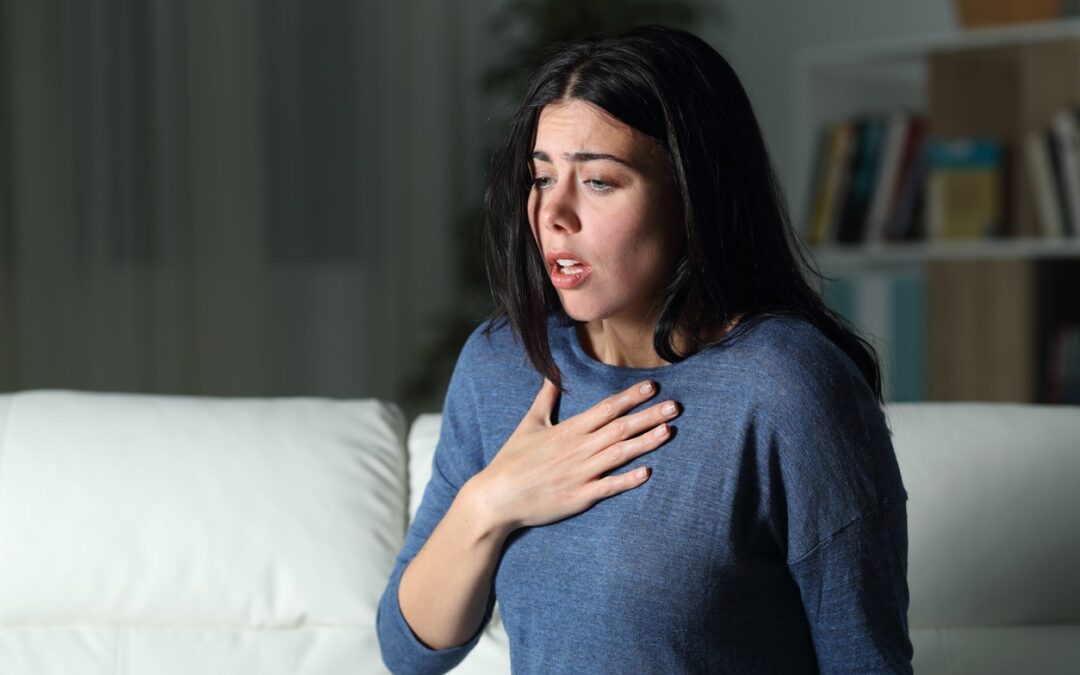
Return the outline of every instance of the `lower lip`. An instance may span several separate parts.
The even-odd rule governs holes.
[[[558,264],[553,264],[549,271],[551,280],[555,287],[561,289],[572,289],[581,285],[587,278],[591,272],[591,268],[584,265],[584,271],[574,274],[564,274],[560,272]]]

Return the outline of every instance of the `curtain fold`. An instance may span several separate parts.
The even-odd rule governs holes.
[[[475,37],[491,2],[231,2],[144,0],[0,0],[0,390],[56,388],[218,395],[397,396],[421,349],[439,336],[430,316],[453,307],[459,279],[447,252],[461,208],[480,199],[482,165],[472,146],[483,123],[474,100],[481,48]]]

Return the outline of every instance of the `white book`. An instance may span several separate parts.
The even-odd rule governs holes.
[[[1070,109],[1066,108],[1061,110],[1054,116],[1051,127],[1051,132],[1058,144],[1061,156],[1062,179],[1065,186],[1065,206],[1069,211],[1069,220],[1080,228],[1080,129]]]
[[[890,214],[890,207],[894,202],[894,193],[909,123],[909,114],[905,111],[897,111],[889,116],[876,183],[872,191],[872,198],[864,230],[867,242],[880,242],[884,240],[884,229]]]
[[[1038,224],[1044,236],[1051,237],[1061,237],[1066,235],[1059,202],[1057,198],[1052,162],[1042,133],[1032,130],[1024,138],[1025,163],[1035,205]]]

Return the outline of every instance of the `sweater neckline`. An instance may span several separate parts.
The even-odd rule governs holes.
[[[666,374],[673,374],[690,366],[695,365],[702,356],[716,348],[718,345],[710,345],[680,361],[665,365],[646,367],[618,366],[604,363],[589,355],[582,346],[577,334],[576,323],[564,324],[556,317],[552,317],[553,323],[557,331],[561,332],[563,339],[569,342],[569,350],[577,363],[594,372],[610,376],[630,376],[639,379],[643,379]]]

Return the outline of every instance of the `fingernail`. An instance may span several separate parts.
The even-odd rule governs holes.
[[[668,403],[667,405],[663,406],[662,411],[665,414],[670,415],[676,413],[676,407],[674,403]]]
[[[653,386],[651,382],[646,382],[639,387],[640,394],[650,394],[653,390]]]

